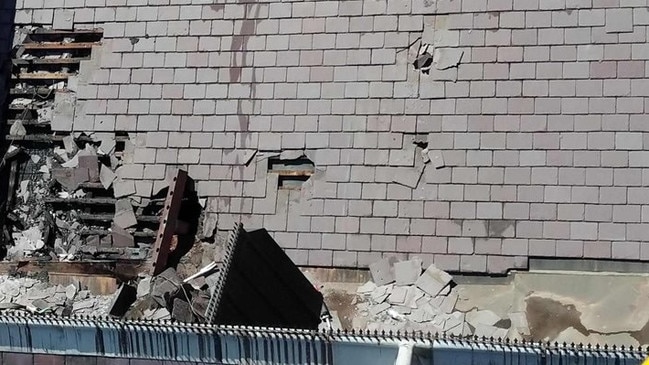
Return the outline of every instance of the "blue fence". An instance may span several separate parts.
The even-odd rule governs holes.
[[[340,364],[369,365],[394,364],[401,343],[408,342],[413,345],[412,364],[495,365],[601,365],[606,364],[625,365],[640,364],[646,355],[641,349],[608,349],[573,346],[552,346],[548,344],[530,343],[517,344],[488,340],[441,338],[425,335],[386,335],[363,333],[329,333],[297,330],[181,324],[169,322],[119,321],[96,319],[19,316],[0,316],[0,352],[17,352],[164,360],[225,364],[253,363],[258,364]]]

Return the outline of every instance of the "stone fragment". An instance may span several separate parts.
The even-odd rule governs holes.
[[[111,227],[111,233],[112,243],[113,247],[134,247],[135,243],[134,238],[130,232],[114,224]]]
[[[387,299],[390,304],[399,304],[401,305],[405,303],[407,294],[407,288],[403,287],[398,287],[398,286],[393,288],[390,294]]]
[[[424,297],[425,293],[420,289],[414,286],[410,287],[409,286],[408,293],[406,299],[405,305],[413,309],[418,307],[417,303],[418,303],[419,299]]]
[[[430,158],[428,154],[429,151],[428,148],[423,148],[421,152],[421,156],[424,163],[425,164],[430,162]]]
[[[54,107],[51,126],[53,131],[72,131],[76,101],[75,94],[70,92],[56,92],[54,99]]]
[[[170,313],[169,312],[166,308],[159,308],[159,309],[155,311],[151,317],[151,319],[155,320],[159,320],[170,319],[171,317]]]
[[[370,307],[369,311],[372,316],[375,316],[390,308],[390,305],[387,303],[380,303],[371,307]]]
[[[478,311],[474,310],[466,313],[467,322],[468,322],[475,327],[479,324],[490,326],[493,326],[502,319],[492,311],[488,310],[480,310]]]
[[[136,193],[135,182],[132,180],[124,180],[120,178],[114,181],[113,184],[114,198],[120,198],[135,194]]]
[[[53,305],[42,299],[38,299],[36,300],[35,300],[31,303],[33,307],[34,307],[39,311],[44,311],[47,309],[52,307]]]
[[[74,299],[77,293],[77,287],[73,284],[71,284],[66,287],[65,295],[66,294],[67,299],[72,300]]]
[[[173,302],[173,306],[171,316],[172,318],[181,322],[188,323],[193,322],[193,314],[189,303],[179,298],[175,298]]]
[[[452,286],[448,285],[441,290],[439,294],[441,296],[447,296],[451,291],[451,287]]]
[[[26,135],[26,130],[21,120],[16,120],[12,125],[10,128],[10,135],[13,136],[18,137],[22,137]]]
[[[442,303],[439,307],[440,310],[445,313],[452,313],[454,309],[458,299],[458,293],[454,291],[445,297]]]
[[[369,281],[357,288],[357,293],[362,294],[366,294],[370,293],[375,290],[377,286],[376,285],[374,282],[370,281]]]
[[[399,286],[408,285],[414,284],[420,276],[422,263],[420,259],[407,260],[409,261],[396,262],[393,266],[394,270],[395,284]]]
[[[72,135],[68,135],[68,136],[63,137],[62,142],[63,142],[65,151],[70,155],[76,155],[79,149]]]
[[[429,295],[433,297],[437,296],[440,292],[445,287],[451,282],[452,278],[449,274],[439,269],[432,263],[417,280],[415,284],[418,287]]]
[[[141,279],[137,287],[137,297],[140,298],[145,296],[149,294],[151,290],[151,284],[152,278],[150,277],[146,277],[142,279]]]
[[[99,175],[99,177],[100,181],[105,189],[109,189],[110,187],[113,183],[116,178],[116,174],[108,167],[103,164],[101,164]]]
[[[93,182],[99,182],[99,167],[98,160],[96,155],[89,155],[80,153],[78,154],[79,168],[88,169],[88,181]]]
[[[61,168],[53,168],[52,171],[52,176],[65,190],[72,191],[77,189],[78,185],[75,179],[75,172],[73,169]]]
[[[109,313],[111,316],[122,317],[129,309],[131,305],[135,302],[136,298],[136,289],[128,284],[122,284],[115,294],[114,294],[111,302],[109,306]]]
[[[386,286],[381,286],[376,288],[371,294],[371,298],[374,303],[379,304],[377,303],[382,303],[388,297],[391,292],[392,288],[392,285],[384,285]]]
[[[129,199],[118,199],[115,204],[115,213],[113,221],[115,225],[121,228],[128,228],[137,225],[137,220],[131,203]]]
[[[388,284],[394,282],[394,274],[392,270],[390,260],[387,258],[385,258],[380,260],[369,265],[370,272],[373,280],[376,285],[380,286]]]
[[[460,63],[462,59],[464,52],[462,49],[454,48],[435,48],[433,56],[433,63],[436,69],[441,70],[445,70],[450,68],[457,67]]]
[[[77,301],[76,300],[73,304],[72,312],[76,312],[80,310],[91,308],[95,305],[95,300],[92,298],[88,298],[88,299]]]
[[[210,295],[212,295],[214,290],[215,289],[219,279],[220,275],[218,272],[217,272],[205,277],[205,281],[207,286],[208,286],[208,291]]]
[[[393,176],[393,182],[410,188],[417,188],[418,185],[424,170],[423,166],[419,167],[401,169],[398,173]]]
[[[102,135],[99,139],[101,142],[100,147],[99,145],[98,153],[106,155],[112,154],[114,152],[116,145],[116,141],[115,136],[114,134],[111,134],[107,135]]]
[[[445,167],[445,164],[443,155],[442,151],[438,150],[429,150],[428,155],[431,161],[431,162],[435,169],[439,169]]]
[[[178,293],[182,285],[182,281],[174,268],[168,268],[157,276],[152,279],[151,297],[162,307],[166,307],[168,301]]]

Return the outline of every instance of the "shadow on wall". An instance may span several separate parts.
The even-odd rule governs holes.
[[[8,146],[4,137],[4,130],[6,130],[6,123],[7,99],[11,74],[11,57],[15,27],[14,25],[16,0],[0,0],[0,127],[3,132],[0,135],[0,153],[4,156]],[[5,209],[4,204],[7,200],[8,182],[8,174],[4,173],[6,169],[3,157],[0,161],[0,193],[0,212],[4,212]],[[5,214],[2,214],[2,221],[0,221],[0,228],[4,223],[4,218]],[[0,252],[0,258],[4,254]]]
[[[8,90],[7,86],[10,77],[11,67],[10,59],[14,33],[14,21],[16,0],[2,0],[0,3],[0,62],[2,73],[0,76],[0,100],[2,105],[4,106],[6,98]],[[4,116],[4,107],[1,109],[2,116]]]

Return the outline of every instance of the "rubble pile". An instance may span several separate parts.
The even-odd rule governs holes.
[[[421,261],[417,259],[393,263],[390,259],[384,259],[370,265],[372,280],[359,287],[357,291],[358,297],[356,305],[357,310],[366,322],[366,329],[373,331],[418,331],[458,336],[474,336],[492,338],[519,338],[529,336],[529,329],[525,313],[509,313],[508,318],[502,318],[492,311],[475,309],[465,312],[455,310],[459,295],[451,275],[439,269],[433,263],[423,271]]]
[[[8,170],[10,198],[2,210],[7,213],[4,229],[1,257],[10,260],[77,260],[85,258],[104,259],[140,259],[145,258],[157,224],[156,211],[147,204],[152,192],[152,186],[144,185],[136,189],[135,182],[123,180],[122,165],[132,160],[136,144],[144,143],[137,137],[123,132],[106,132],[86,133],[74,131],[73,121],[84,114],[83,108],[77,104],[77,89],[80,83],[78,73],[82,60],[94,58],[91,45],[100,43],[103,33],[102,29],[86,29],[61,32],[35,27],[18,27],[15,32],[12,77],[7,119],[7,139],[10,143],[1,163]],[[138,218],[144,209],[149,209],[148,225],[142,225]],[[136,243],[134,235],[136,226],[141,241]],[[62,63],[44,61],[56,59],[69,59]],[[49,82],[47,76],[51,76],[55,83]],[[15,190],[15,200],[11,195]]]
[[[216,284],[217,274],[212,274],[205,277],[199,276],[190,280],[182,280],[175,268],[168,268],[160,274],[154,277],[142,277],[137,286],[135,303],[125,302],[125,317],[155,320],[164,319],[171,319],[188,323],[204,321],[204,314],[211,294]],[[116,313],[120,313],[120,309],[116,309]]]
[[[80,284],[71,284],[67,286],[57,285],[52,285],[36,279],[23,277],[19,278],[0,276],[0,311],[5,310],[41,314],[53,314],[61,316],[68,315],[78,315],[100,317],[107,315],[111,296],[94,296],[87,290],[82,288]]]
[[[121,180],[117,173],[123,161],[114,154],[116,143],[114,134],[101,133],[87,136],[88,142],[79,144],[70,136],[63,138],[64,148],[55,147],[48,156],[31,155],[26,163],[33,172],[19,182],[16,192],[16,201],[7,220],[13,242],[8,245],[6,259],[17,260],[39,257],[47,259],[68,261],[87,257],[103,259],[127,256],[132,259],[145,258],[149,245],[136,245],[134,235],[137,228],[146,237],[154,237],[154,232],[151,227],[138,227],[136,214],[141,215],[146,208],[154,212],[148,200],[135,195],[135,183]],[[104,221],[96,222],[85,220],[83,215],[88,213],[88,206],[110,216]]]

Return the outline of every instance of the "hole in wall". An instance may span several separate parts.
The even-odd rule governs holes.
[[[291,159],[282,159],[279,157],[273,157],[269,159],[268,166],[268,172],[278,174],[278,189],[292,189],[299,190],[304,183],[315,173],[315,164],[305,156],[300,157]]]

